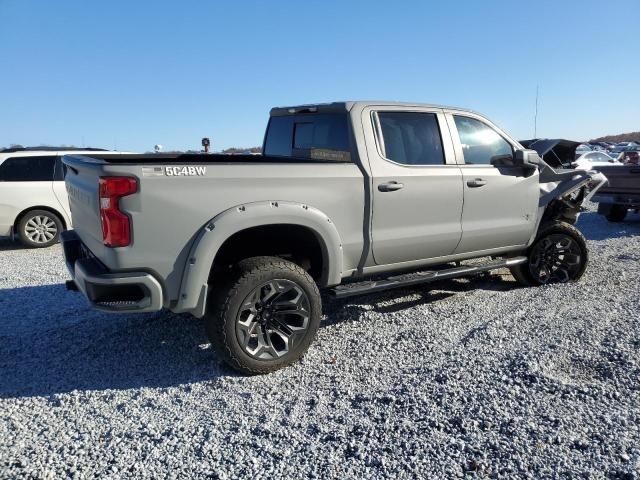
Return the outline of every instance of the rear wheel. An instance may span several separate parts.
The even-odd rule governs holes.
[[[35,248],[48,247],[58,242],[60,233],[63,228],[62,222],[58,216],[50,211],[42,210],[30,210],[22,216],[17,224],[17,233],[21,242],[28,247]]]
[[[616,223],[623,222],[626,217],[627,213],[627,207],[623,205],[612,205],[608,213],[607,213],[606,217],[609,222]]]
[[[205,322],[209,339],[217,352],[225,362],[235,369],[247,374],[267,373],[289,365],[301,358],[315,337],[321,319],[321,302],[318,288],[309,274],[296,264],[276,257],[255,257],[238,262],[225,286],[214,289],[209,299]]]
[[[527,286],[569,282],[579,280],[586,269],[588,261],[588,252],[585,238],[578,229],[569,224],[562,222],[555,222],[542,227],[534,243],[527,251],[527,262],[511,268],[511,273],[518,282]]]

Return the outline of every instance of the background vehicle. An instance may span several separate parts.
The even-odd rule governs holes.
[[[605,150],[608,146],[609,145],[604,142],[588,142],[588,144],[591,148],[591,149],[596,151]]]
[[[622,165],[622,163],[608,155],[603,151],[591,151],[583,154],[572,163],[573,168],[588,170],[598,169],[598,167],[613,165]]]
[[[581,144],[576,147],[575,156],[576,159],[585,153],[592,151],[594,149],[588,144]]]
[[[620,160],[621,155],[623,151],[628,147],[624,146],[615,145],[607,152],[611,157],[617,160]]]
[[[622,222],[626,217],[629,210],[639,211],[640,207],[640,166],[630,165],[623,165],[621,166],[614,166],[600,167],[599,169],[607,178],[608,182],[593,196],[592,201],[599,203],[597,212],[605,216],[611,222]]]
[[[588,254],[585,239],[574,226],[591,172],[556,171],[541,161],[536,151],[526,150],[483,116],[467,110],[427,105],[386,102],[343,102],[272,109],[261,155],[128,155],[91,158],[64,156],[75,230],[62,233],[62,244],[73,281],[67,286],[81,291],[96,308],[116,312],[155,311],[164,308],[203,317],[212,344],[227,363],[246,373],[265,373],[292,363],[304,353],[315,336],[321,317],[320,287],[339,297],[367,293],[508,267],[519,282],[530,285],[578,280],[586,269]],[[468,259],[481,259],[473,264],[460,263]]]
[[[627,146],[621,153],[619,158],[623,163],[633,165],[638,165],[640,162],[640,146]]]
[[[24,245],[31,247],[46,247],[58,242],[60,232],[71,226],[71,216],[64,181],[64,166],[61,161],[63,155],[69,153],[88,155],[99,152],[109,155],[117,154],[101,149],[85,148],[77,149],[65,147],[26,147],[5,149],[0,151],[0,236],[16,235]]]

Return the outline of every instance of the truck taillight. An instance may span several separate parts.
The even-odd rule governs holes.
[[[100,177],[99,182],[99,190],[100,210],[104,244],[109,247],[119,247],[128,246],[131,242],[131,224],[129,216],[122,212],[119,207],[119,199],[130,194],[136,193],[138,185],[135,177]]]

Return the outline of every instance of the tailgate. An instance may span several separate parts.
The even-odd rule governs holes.
[[[73,226],[73,228],[83,242],[91,251],[97,255],[104,249],[99,200],[99,177],[110,174],[104,171],[105,165],[103,161],[87,157],[70,155],[63,157],[63,161],[67,167],[65,177],[66,190],[68,194]]]
[[[640,195],[640,167],[636,166],[609,166],[596,169],[601,172],[608,178],[608,183],[600,189],[599,194],[604,194],[604,193],[616,195],[623,194],[631,194]]]

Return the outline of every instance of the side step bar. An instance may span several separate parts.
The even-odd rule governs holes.
[[[381,280],[357,282],[340,285],[329,290],[330,294],[336,298],[343,298],[387,290],[397,288],[407,287],[442,280],[466,276],[501,268],[509,267],[527,262],[527,257],[520,256],[506,259],[496,259],[484,264],[476,265],[461,266],[437,271],[427,271],[401,275],[393,276]]]

